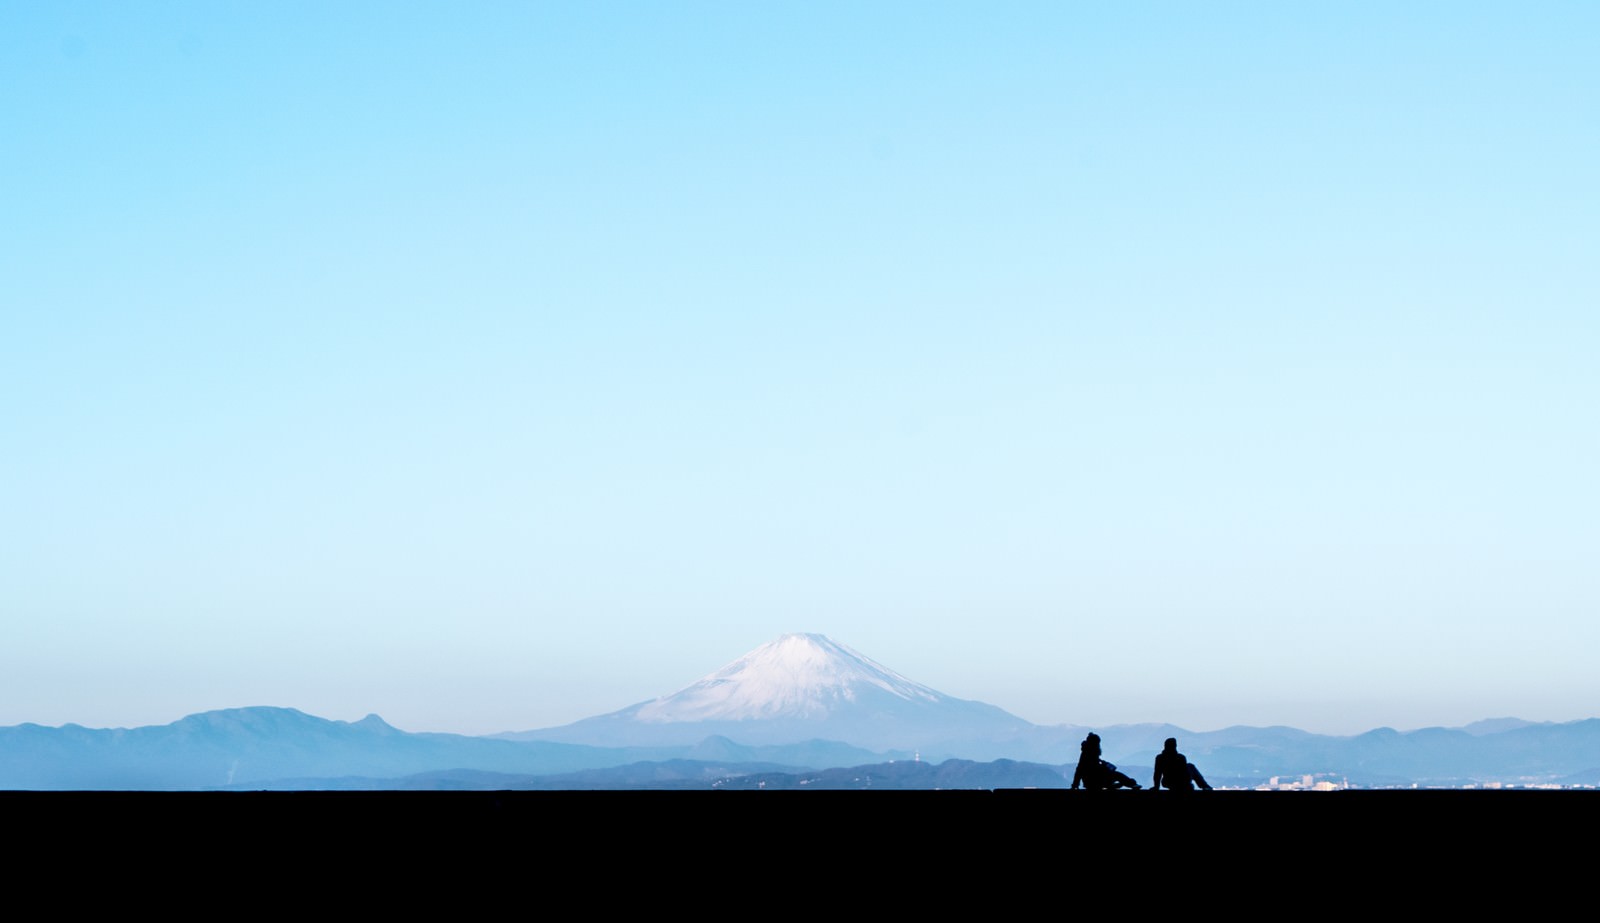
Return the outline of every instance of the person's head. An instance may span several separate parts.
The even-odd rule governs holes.
[[[1167,752],[1176,752],[1176,738],[1170,737],[1165,740],[1164,749]]]

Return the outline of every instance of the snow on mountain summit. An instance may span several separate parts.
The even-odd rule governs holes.
[[[745,746],[786,745],[818,741],[840,743],[881,753],[891,749],[952,753],[974,740],[986,747],[1030,730],[1029,723],[994,706],[949,696],[912,680],[821,634],[785,634],[675,693],[559,727],[523,733],[516,738],[601,746],[661,747],[695,744],[717,735]]]
[[[880,699],[933,704],[943,701],[945,697],[822,635],[797,633],[783,635],[676,693],[639,705],[633,717],[643,722],[673,722],[786,718],[819,719],[829,716],[840,706],[861,705]]]

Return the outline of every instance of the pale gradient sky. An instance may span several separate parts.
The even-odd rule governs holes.
[[[1337,734],[1504,717],[1564,721],[1600,714],[1600,5],[1585,2],[1037,3],[32,2],[0,1],[0,692],[0,722],[135,727],[223,706],[280,705],[348,721],[374,711],[402,729],[486,733],[557,725],[672,692],[785,632],[822,632],[918,682],[1044,723],[1287,724]]]

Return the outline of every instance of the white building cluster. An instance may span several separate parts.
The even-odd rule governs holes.
[[[1265,783],[1256,787],[1256,790],[1267,791],[1332,791],[1348,789],[1349,785],[1347,779],[1334,780],[1307,774],[1299,776],[1273,776]]]

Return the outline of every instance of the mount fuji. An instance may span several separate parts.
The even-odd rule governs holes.
[[[951,697],[914,681],[821,634],[785,634],[672,694],[556,728],[502,735],[507,738],[606,746],[666,746],[692,744],[717,735],[748,745],[784,744],[826,739],[880,752],[917,750],[930,757],[978,740],[988,745],[1037,731],[1038,727],[993,705]]]

